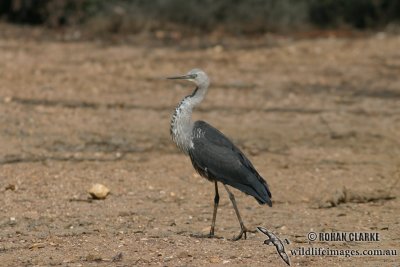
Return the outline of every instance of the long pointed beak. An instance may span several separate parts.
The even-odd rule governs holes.
[[[195,77],[195,75],[191,74],[191,75],[175,76],[171,77],[167,77],[167,79],[194,79]]]

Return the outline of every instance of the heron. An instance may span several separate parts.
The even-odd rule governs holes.
[[[259,204],[267,204],[272,208],[271,193],[267,183],[257,171],[251,162],[239,148],[233,144],[233,142],[221,132],[206,122],[200,120],[193,122],[191,117],[194,107],[201,103],[206,94],[210,84],[210,80],[206,73],[200,69],[192,69],[185,75],[170,77],[166,79],[181,80],[187,80],[195,84],[195,89],[191,94],[183,98],[176,108],[171,120],[170,131],[173,140],[181,151],[190,157],[194,169],[203,177],[214,183],[215,190],[213,216],[209,234],[205,235],[208,237],[215,237],[214,232],[219,201],[218,181],[224,186],[232,203],[235,212],[241,228],[240,233],[232,239],[236,241],[242,238],[246,239],[248,231],[253,233],[244,224],[238,209],[234,195],[228,187],[230,186],[239,190],[255,198]]]

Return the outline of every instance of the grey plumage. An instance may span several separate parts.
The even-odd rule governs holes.
[[[233,195],[226,185],[236,188],[247,194],[252,196],[261,204],[267,204],[272,207],[271,196],[268,185],[245,155],[222,133],[212,126],[203,121],[197,121],[193,123],[191,119],[192,109],[204,99],[210,82],[208,77],[201,69],[193,69],[183,76],[171,77],[168,79],[185,79],[195,83],[196,87],[192,94],[185,97],[176,108],[171,121],[171,127],[170,131],[173,140],[184,153],[190,156],[193,166],[200,175],[215,183],[215,188],[214,211],[211,229],[210,236],[214,236],[214,227],[219,198],[217,182],[221,182],[225,186],[234,207],[237,216],[241,226],[241,232],[236,239],[240,238],[248,232],[242,221]]]
[[[245,193],[254,197],[261,204],[267,204],[272,207],[271,195],[267,184],[244,154],[221,132],[204,121],[196,121],[194,124],[192,137],[193,147],[189,148],[189,154],[194,167],[202,176],[211,180],[215,180],[233,187],[240,190]]]

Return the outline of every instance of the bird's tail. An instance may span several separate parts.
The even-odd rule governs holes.
[[[272,195],[269,189],[267,182],[259,175],[257,177],[260,182],[256,189],[255,187],[254,189],[257,193],[255,197],[258,202],[258,203],[263,205],[266,204],[271,207],[272,207],[272,200],[271,202]]]
[[[230,180],[223,180],[222,183],[227,184],[242,191],[243,192],[254,197],[259,204],[268,204],[268,206],[272,207],[272,203],[271,199],[272,195],[266,182],[258,173],[252,172],[248,172],[246,176],[248,177],[241,179],[246,182],[237,182]]]

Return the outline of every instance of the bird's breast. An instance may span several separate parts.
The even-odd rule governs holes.
[[[188,150],[193,147],[192,136],[193,124],[191,120],[191,110],[185,109],[185,105],[181,104],[176,109],[172,117],[170,131],[173,140],[178,147],[186,154],[188,154]]]

